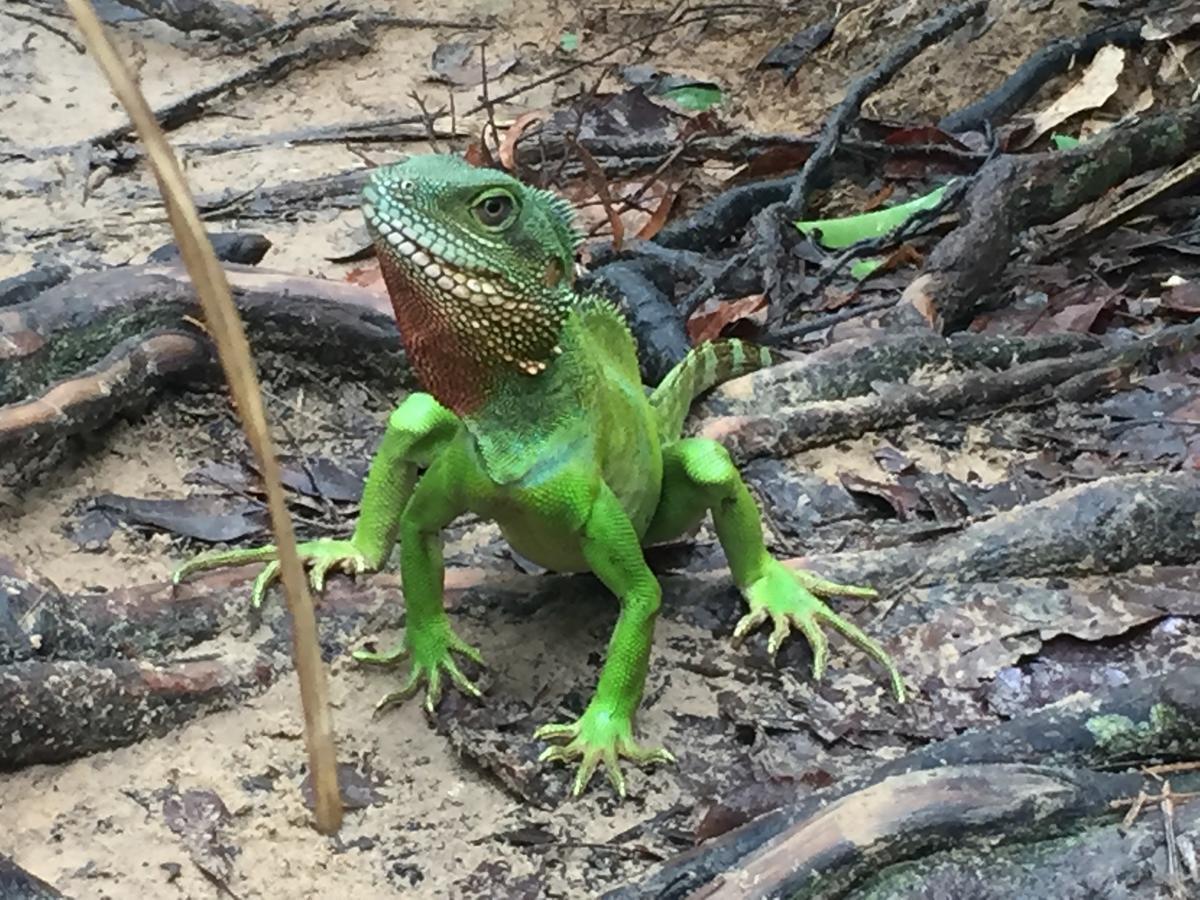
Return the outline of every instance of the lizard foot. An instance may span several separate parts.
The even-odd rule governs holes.
[[[824,673],[828,654],[828,642],[820,625],[826,624],[842,634],[882,665],[888,673],[892,690],[899,701],[904,702],[905,690],[902,676],[883,647],[854,624],[833,611],[819,598],[832,596],[875,597],[877,592],[869,588],[840,585],[803,570],[793,570],[776,561],[762,577],[744,589],[743,593],[751,609],[738,623],[733,634],[734,644],[738,644],[757,627],[769,619],[773,626],[768,642],[768,651],[773,659],[779,648],[795,627],[802,632],[813,650],[813,678],[818,681]]]
[[[464,693],[477,698],[482,697],[482,691],[460,669],[452,654],[458,653],[481,666],[485,665],[480,652],[455,634],[448,621],[444,619],[422,629],[407,628],[404,642],[387,651],[377,653],[363,650],[356,651],[351,655],[356,661],[369,665],[392,667],[410,659],[411,666],[408,676],[400,689],[384,696],[376,706],[377,714],[406,700],[415,694],[423,682],[427,686],[424,707],[432,713],[441,700],[445,674]]]
[[[260,562],[268,563],[255,580],[251,596],[252,608],[260,608],[267,590],[280,576],[280,566],[274,544],[258,548],[212,551],[200,554],[178,567],[172,575],[172,581],[176,584],[195,573],[223,567],[234,567]],[[297,551],[302,563],[310,567],[309,580],[314,593],[322,591],[328,572],[340,570],[353,576],[374,569],[362,552],[349,540],[322,539],[298,544]]]
[[[547,748],[539,757],[539,761],[580,762],[571,792],[573,797],[579,796],[588,785],[597,767],[602,764],[609,780],[619,797],[626,797],[626,787],[619,761],[623,757],[641,765],[676,762],[674,756],[664,748],[643,748],[633,740],[631,719],[614,714],[609,709],[599,708],[592,704],[576,722],[567,724],[546,724],[535,731],[534,738],[541,740],[566,740],[566,744]]]

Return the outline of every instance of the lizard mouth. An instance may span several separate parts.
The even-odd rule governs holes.
[[[382,216],[368,197],[362,209],[372,237],[386,248],[390,261],[402,269],[405,274],[442,295],[464,301],[482,309],[496,309],[511,312],[529,306],[518,299],[506,283],[494,281],[487,272],[452,262],[443,254],[436,253],[429,244],[438,243],[436,238],[432,240],[418,228]]]

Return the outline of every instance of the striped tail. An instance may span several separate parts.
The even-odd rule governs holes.
[[[692,349],[663,379],[649,397],[658,419],[660,437],[665,441],[675,440],[680,436],[684,421],[694,400],[710,388],[744,374],[769,366],[779,358],[768,349],[734,338],[703,343]]]

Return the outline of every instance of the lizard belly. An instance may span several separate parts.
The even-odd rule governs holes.
[[[564,529],[560,523],[548,521],[534,514],[512,516],[499,523],[502,535],[514,550],[527,559],[552,571],[567,573],[589,571],[590,567],[584,557],[579,536]]]

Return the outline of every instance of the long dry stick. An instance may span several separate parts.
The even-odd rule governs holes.
[[[86,42],[134,124],[147,150],[181,254],[199,298],[237,409],[261,473],[281,568],[281,576],[293,621],[293,653],[304,711],[306,740],[315,793],[317,828],[328,835],[339,829],[343,811],[336,778],[336,757],[326,681],[317,643],[315,615],[296,548],[292,524],[286,509],[278,464],[266,422],[261,393],[245,333],[233,303],[227,278],[208,240],[183,174],[151,109],[114,46],[109,42],[90,0],[67,0]]]

